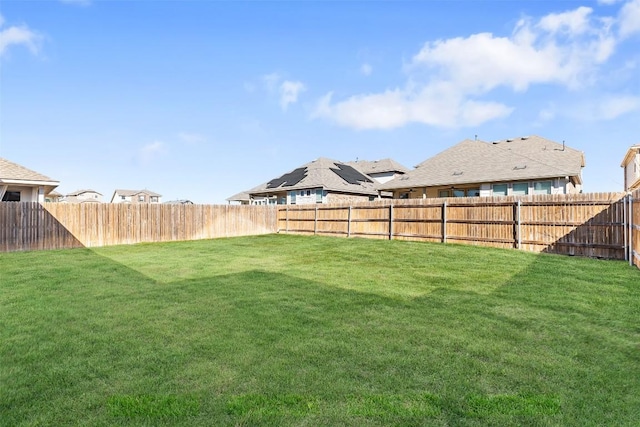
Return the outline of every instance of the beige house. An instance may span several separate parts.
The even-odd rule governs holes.
[[[161,195],[146,189],[142,190],[130,190],[116,189],[111,199],[111,203],[129,203],[133,204],[152,203],[161,203]]]
[[[7,201],[36,202],[45,202],[45,197],[52,192],[59,185],[59,181],[54,180],[46,176],[0,157],[0,201]]]
[[[63,201],[70,203],[102,203],[102,194],[94,190],[88,189],[84,189],[82,190],[78,190],[68,194],[64,197]]]
[[[372,178],[379,183],[385,183],[406,173],[410,170],[392,159],[388,158],[386,159],[372,161],[358,160],[346,163],[346,164],[355,168],[364,174]]]
[[[379,197],[377,187],[378,183],[357,169],[347,164],[325,158],[319,158],[259,186],[228,198],[228,202],[257,205],[272,204],[306,204],[352,202],[375,200]]]
[[[624,183],[625,191],[632,191],[640,188],[640,144],[637,144],[630,147],[625,156],[621,164],[624,172]]]
[[[490,142],[475,140],[465,140],[417,165],[415,169],[380,186],[381,190],[393,191],[394,198],[406,199],[411,198],[510,196],[537,194],[561,194],[580,193],[582,189],[581,171],[585,164],[584,156],[582,152],[538,136],[529,136]]]

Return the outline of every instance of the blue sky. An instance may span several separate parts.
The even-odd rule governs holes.
[[[584,192],[621,191],[624,187],[620,163],[629,145],[640,142],[640,0],[564,1],[215,1],[3,0],[0,4],[0,155],[60,181],[59,191],[64,194],[87,187],[101,192],[107,202],[115,189],[149,189],[163,194],[163,200],[188,199],[198,203],[224,203],[227,197],[272,179],[320,156],[346,161],[392,158],[409,168],[468,137],[489,141],[536,134],[584,151],[587,164],[583,172]]]

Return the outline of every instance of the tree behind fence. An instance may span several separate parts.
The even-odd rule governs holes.
[[[0,204],[0,252],[53,249],[80,247],[94,247],[123,244],[203,239],[272,233],[276,232],[276,219],[275,208],[267,206],[144,204],[57,203],[6,202]]]

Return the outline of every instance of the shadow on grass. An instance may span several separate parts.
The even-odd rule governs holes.
[[[566,277],[553,274],[558,269],[553,257],[542,256],[487,294],[435,285],[435,291],[414,299],[399,299],[260,270],[164,283],[160,283],[109,259],[84,250],[61,252],[39,265],[28,274],[14,266],[2,300],[2,384],[0,409],[8,423],[66,424],[82,419],[99,425],[115,418],[165,418],[169,424],[193,425],[249,423],[257,425],[298,423],[303,418],[312,424],[371,425],[419,425],[424,418],[443,425],[579,424],[630,424],[635,418],[640,386],[633,373],[638,363],[635,321],[640,294],[626,273],[617,273],[610,263],[581,260]],[[604,287],[592,279],[600,272],[617,276]]]

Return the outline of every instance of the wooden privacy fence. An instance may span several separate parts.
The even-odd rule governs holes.
[[[94,247],[132,243],[206,239],[224,237],[276,233],[276,212],[274,207],[265,206],[147,204],[55,203],[5,202],[0,204],[0,252],[69,248],[76,247]]]
[[[519,249],[523,250],[616,259],[629,259],[628,250],[631,241],[629,227],[631,214],[630,203],[631,198],[622,193],[596,193],[590,194],[489,198],[453,198],[380,201],[366,204],[346,205],[321,205],[279,206],[278,211],[278,228],[280,232],[339,236],[448,242]],[[635,224],[640,224],[640,209],[634,209]],[[635,247],[640,247],[637,241],[640,230],[635,225]]]
[[[640,268],[640,188],[628,196],[628,218],[630,218],[628,225],[628,235],[629,241],[627,247],[628,251],[627,258],[630,263]]]

